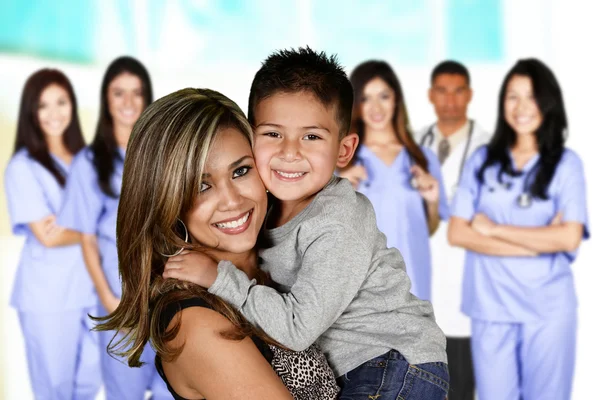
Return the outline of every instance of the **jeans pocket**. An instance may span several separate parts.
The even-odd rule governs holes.
[[[341,392],[338,400],[367,399],[371,396],[376,396],[384,381],[387,367],[389,361],[384,357],[379,357],[370,360],[342,376],[338,379],[338,383],[341,387]]]
[[[449,388],[449,374],[447,364],[439,362],[411,365],[406,374],[403,386],[397,400],[443,400],[447,395]]]

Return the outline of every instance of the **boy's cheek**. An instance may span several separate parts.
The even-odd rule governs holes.
[[[257,170],[260,178],[263,182],[264,184],[268,184],[270,177],[271,170],[268,162],[262,162],[257,159],[255,159],[256,167]]]
[[[256,142],[253,151],[256,165],[259,171],[265,168],[268,168],[273,153],[273,149],[268,146],[263,145],[258,142],[257,144]]]

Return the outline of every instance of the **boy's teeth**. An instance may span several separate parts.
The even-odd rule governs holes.
[[[248,220],[250,213],[251,212],[247,212],[244,216],[239,219],[235,221],[231,221],[224,223],[218,223],[215,225],[219,228],[236,228],[242,225]]]
[[[289,173],[284,172],[280,171],[276,171],[278,174],[284,177],[289,178],[296,178],[301,176],[304,174],[303,172]]]

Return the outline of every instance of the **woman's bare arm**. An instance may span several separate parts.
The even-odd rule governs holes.
[[[469,221],[459,217],[451,217],[448,232],[448,240],[451,245],[461,247],[474,252],[496,256],[537,256],[536,252],[521,246],[506,242],[502,240],[480,234],[471,227]]]
[[[583,237],[583,224],[574,222],[564,222],[559,224],[539,227],[525,227],[506,225],[497,225],[491,231],[491,237],[515,244],[519,244],[535,252],[542,253],[547,253],[568,252],[575,251],[579,246]]]
[[[232,400],[268,400],[293,399],[289,392],[250,338],[246,338],[240,341],[230,340],[222,337],[219,333],[231,329],[232,324],[222,315],[212,310],[200,307],[190,307],[182,311],[180,331],[172,343],[176,347],[183,345],[183,351],[174,362],[163,362],[163,368],[171,386],[181,397]]]
[[[77,244],[81,242],[81,233],[60,227],[55,224],[56,216],[50,215],[40,220],[29,223],[28,226],[33,234],[43,246],[50,248]]]
[[[82,234],[82,248],[84,260],[86,267],[95,287],[97,293],[103,306],[109,314],[113,312],[119,304],[119,300],[112,291],[102,268],[96,235],[92,234]]]

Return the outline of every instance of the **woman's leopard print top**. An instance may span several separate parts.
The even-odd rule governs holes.
[[[291,393],[295,400],[332,400],[336,399],[339,391],[333,372],[329,366],[325,357],[319,348],[314,344],[307,349],[300,352],[296,352],[269,345],[269,347],[273,354],[271,362],[272,367],[277,374]]]

